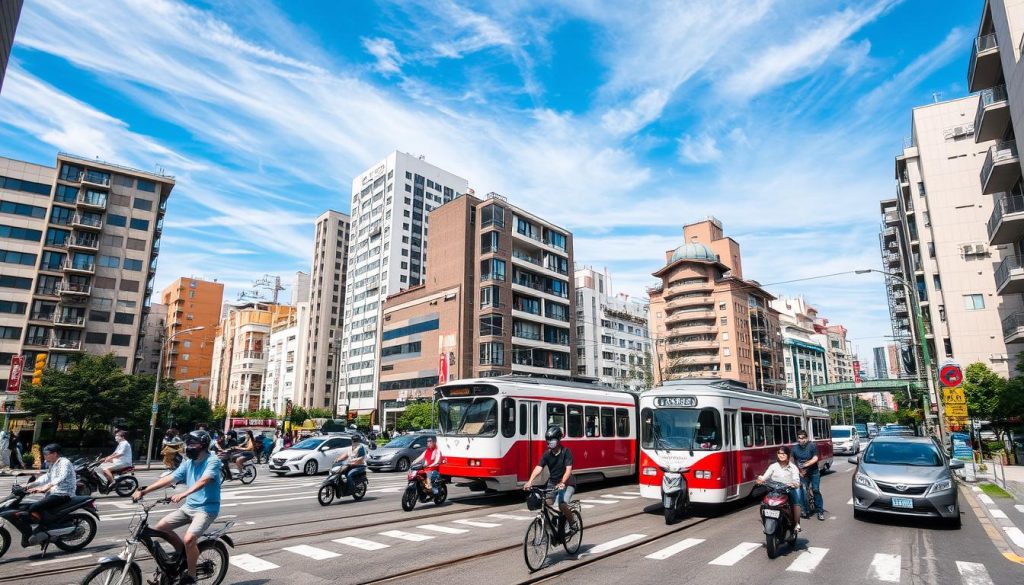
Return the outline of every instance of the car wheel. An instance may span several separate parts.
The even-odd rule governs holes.
[[[396,470],[400,472],[406,472],[409,468],[409,461],[406,457],[401,457],[398,461],[396,465]]]
[[[308,476],[316,475],[318,471],[318,464],[316,460],[312,459],[308,460],[303,468],[303,472]]]

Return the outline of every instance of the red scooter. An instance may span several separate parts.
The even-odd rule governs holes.
[[[407,473],[408,484],[403,494],[402,505],[403,510],[408,511],[413,510],[417,502],[424,503],[433,500],[436,506],[442,504],[447,498],[447,488],[444,479],[439,477],[437,481],[433,482],[430,489],[426,489],[427,471],[422,463],[417,463]]]

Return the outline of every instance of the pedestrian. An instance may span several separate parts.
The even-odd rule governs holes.
[[[819,458],[816,443],[810,441],[806,430],[801,429],[797,435],[798,442],[792,449],[792,454],[801,475],[801,483],[803,492],[807,494],[809,489],[813,491],[813,504],[819,521],[825,521],[823,498],[820,491],[820,471],[818,466]],[[802,517],[810,519],[810,506],[807,506],[807,513]]]
[[[25,469],[23,454],[23,447],[19,435],[15,434],[12,437],[11,457],[12,459],[12,467],[19,469]]]
[[[5,468],[11,467],[10,436],[7,431],[0,431],[0,467]]]
[[[292,436],[290,433],[285,433],[285,434],[282,440],[283,449],[287,449],[291,447],[293,443]]]
[[[162,444],[161,452],[165,469],[172,470],[177,469],[178,465],[178,458],[184,456],[184,443],[180,438],[175,429],[169,429],[165,434]]]
[[[284,435],[282,431],[278,431],[275,437],[273,447],[271,452],[271,456],[275,454],[284,449]]]

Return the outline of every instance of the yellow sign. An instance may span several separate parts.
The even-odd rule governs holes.
[[[951,388],[943,388],[943,403],[947,405],[953,404],[962,405],[966,405],[966,397],[962,386]]]
[[[947,403],[945,406],[945,413],[948,418],[965,418],[968,416],[967,405],[965,404]]]
[[[947,416],[946,419],[946,425],[954,425],[958,426],[963,427],[967,425],[967,418],[965,417],[960,418]]]

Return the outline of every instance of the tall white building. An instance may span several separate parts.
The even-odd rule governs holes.
[[[260,404],[260,408],[269,408],[278,413],[283,413],[289,400],[298,405],[296,393],[304,381],[304,373],[306,328],[309,322],[309,302],[300,302],[295,305],[296,311],[284,321],[272,327],[267,355],[267,367]]]
[[[652,366],[647,303],[613,295],[610,278],[606,272],[599,272],[590,267],[576,267],[575,272],[576,293],[577,363],[577,374],[600,379],[601,383],[614,387],[638,392],[646,388],[647,373]]]
[[[291,305],[296,306],[300,303],[308,303],[310,298],[311,290],[310,291],[311,281],[311,277],[309,273],[302,271],[296,271],[291,287]]]
[[[342,363],[347,374],[339,389],[340,403],[364,415],[377,409],[380,309],[387,296],[424,282],[427,272],[428,215],[430,211],[467,191],[468,181],[411,155],[395,151],[356,177],[352,183],[351,227],[344,312]],[[314,291],[318,285],[314,277]]]
[[[815,327],[817,319],[817,310],[800,297],[792,298],[781,297],[771,302],[771,307],[779,312],[779,320],[783,337],[784,359],[786,382],[786,396],[808,399],[807,387],[829,382],[826,352],[823,342]]]
[[[304,347],[303,353],[304,375],[301,381],[301,390],[295,398],[296,404],[304,407],[326,408],[339,413],[336,388],[340,377],[338,364],[343,321],[343,306],[346,296],[346,277],[350,236],[350,216],[333,210],[327,210],[316,219],[314,250],[306,297],[302,297],[302,277],[297,277],[292,296],[301,301],[308,301],[309,309],[302,340]]]

